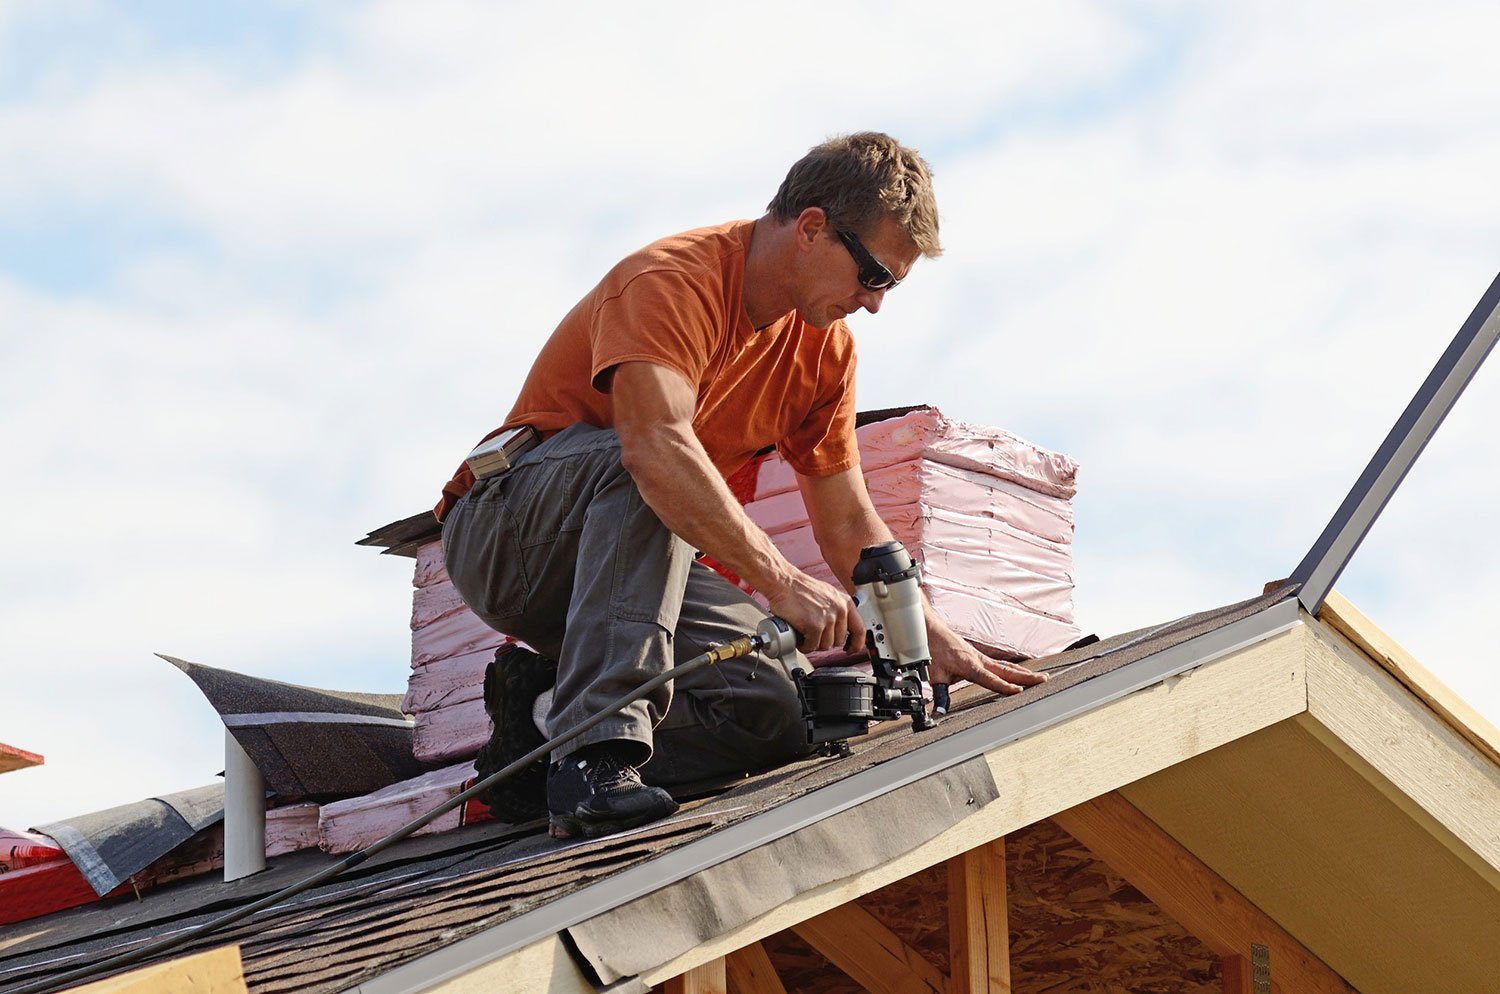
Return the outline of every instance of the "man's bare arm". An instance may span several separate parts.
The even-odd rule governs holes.
[[[827,564],[852,593],[852,572],[862,548],[893,540],[892,535],[875,510],[858,467],[829,477],[797,477],[816,540]],[[928,599],[923,600],[932,660],[928,671],[933,682],[953,683],[964,679],[1005,695],[1045,681],[1046,674],[988,657],[957,634],[935,612]]]
[[[696,397],[692,386],[677,372],[650,362],[627,362],[616,368],[612,381],[615,428],[622,444],[622,460],[647,504],[674,534],[730,568],[767,597],[771,610],[803,634],[808,652],[843,644],[848,632],[861,624],[845,593],[796,569],[779,552],[766,534],[749,519],[708,457],[691,426]]]

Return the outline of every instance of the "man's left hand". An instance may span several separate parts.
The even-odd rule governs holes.
[[[929,613],[929,647],[933,657],[929,666],[930,681],[934,683],[954,683],[965,680],[1004,695],[1017,694],[1027,687],[1041,684],[1048,679],[1047,674],[1016,664],[993,658],[970,644],[940,622],[932,624],[935,619]]]

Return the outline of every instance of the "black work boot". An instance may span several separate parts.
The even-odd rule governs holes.
[[[495,659],[487,666],[484,681],[483,703],[492,720],[492,735],[476,757],[476,779],[482,779],[514,762],[546,741],[533,720],[533,706],[538,696],[556,684],[557,663],[513,642],[498,648]],[[477,796],[499,820],[517,823],[539,818],[546,813],[547,756],[543,756],[521,771]]]
[[[673,814],[678,805],[664,789],[643,785],[636,768],[623,760],[619,747],[607,742],[585,747],[552,765],[547,778],[547,799],[550,812],[550,833],[554,838],[597,837],[637,826]]]

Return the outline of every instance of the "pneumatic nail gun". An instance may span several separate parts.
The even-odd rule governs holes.
[[[937,722],[928,714],[922,691],[930,660],[921,591],[921,569],[899,541],[863,549],[853,574],[856,607],[866,626],[865,644],[872,668],[871,675],[851,667],[807,669],[798,666],[789,629],[781,619],[771,617],[761,624],[762,641],[773,646],[779,630],[785,652],[771,652],[780,656],[797,685],[810,744],[822,755],[848,755],[848,738],[866,734],[872,721],[891,720],[909,714],[916,732],[933,727]]]

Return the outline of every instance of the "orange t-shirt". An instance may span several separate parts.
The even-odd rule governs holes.
[[[738,221],[666,237],[625,258],[569,312],[541,350],[505,423],[485,437],[525,423],[547,434],[581,421],[603,428],[614,426],[612,396],[597,387],[603,374],[626,361],[649,361],[675,370],[697,389],[693,428],[713,464],[727,478],[764,447],[774,445],[799,474],[825,477],[859,465],[855,435],[855,350],[852,336],[842,320],[820,330],[792,311],[758,332],[752,327],[743,303],[744,269],[754,221]],[[475,482],[464,464],[446,486],[434,513],[441,520]]]

